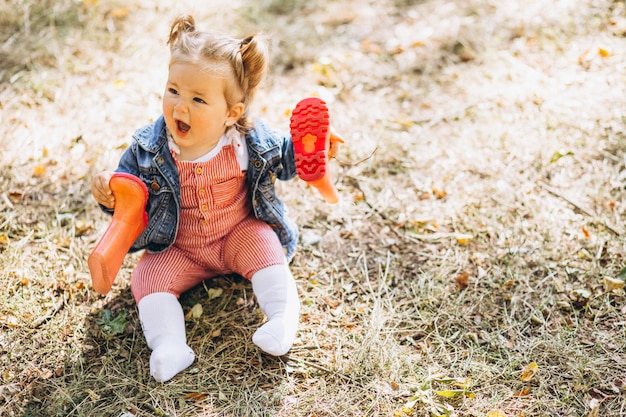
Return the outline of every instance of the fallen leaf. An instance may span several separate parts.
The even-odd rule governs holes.
[[[341,302],[338,300],[333,300],[327,297],[322,297],[323,301],[325,302],[327,306],[333,309],[338,307],[339,306]]]
[[[463,271],[458,275],[456,276],[454,280],[456,285],[458,289],[463,290],[467,288],[469,284],[468,282],[469,280],[469,274],[467,271]]]
[[[129,13],[130,9],[125,7],[123,8],[117,8],[113,9],[110,11],[110,15],[114,18],[118,19],[122,19],[126,17]]]
[[[191,392],[193,393],[191,393],[186,394],[183,398],[186,400],[190,400],[197,401],[195,402],[201,401],[208,397],[208,394],[204,393]]]
[[[513,396],[516,397],[522,397],[528,395],[530,392],[530,388],[528,387],[526,387],[518,391],[514,392]]]
[[[507,417],[507,416],[503,411],[499,410],[492,410],[487,413],[486,417]]]
[[[87,389],[83,392],[87,393],[92,401],[96,401],[100,399],[100,395],[99,395],[94,391],[91,389]]]
[[[33,176],[38,177],[45,175],[46,171],[46,170],[45,166],[41,165],[36,165],[33,170]]]
[[[529,381],[534,377],[538,370],[538,365],[534,362],[533,362],[523,367],[522,371],[521,380],[525,382]]]
[[[589,232],[584,225],[583,227],[582,225],[581,230],[583,234],[586,239],[590,239],[591,236]]]
[[[458,244],[463,245],[468,245],[470,241],[473,236],[468,234],[459,234],[457,235],[456,236],[456,240]]]
[[[603,280],[604,287],[607,292],[623,288],[626,286],[626,282],[625,282],[620,279],[616,279],[608,277],[604,277]]]
[[[586,417],[598,417],[599,408],[600,404],[600,400],[596,398],[592,398],[589,403],[589,412],[588,412]]]
[[[218,287],[219,288],[210,288],[208,291],[208,299],[211,300],[212,300],[219,297],[223,294],[223,289]]]
[[[458,396],[464,394],[464,391],[460,390],[444,390],[440,391],[435,391],[436,394],[443,397],[449,398],[453,398]]]
[[[446,197],[447,196],[447,192],[445,190],[441,190],[433,186],[431,189],[433,193],[437,199],[442,199]]]
[[[203,308],[201,304],[197,303],[192,307],[191,312],[193,318],[198,318],[202,316],[203,312]]]
[[[600,56],[605,58],[610,56],[610,52],[608,50],[603,48],[599,48],[598,51],[598,53]]]

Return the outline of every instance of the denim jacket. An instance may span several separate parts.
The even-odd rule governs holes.
[[[151,252],[162,252],[173,244],[177,234],[180,218],[180,186],[178,170],[169,149],[164,118],[162,116],[153,123],[137,130],[133,136],[133,142],[123,154],[116,171],[130,173],[140,178],[147,187],[149,194],[146,210],[148,215],[148,225],[132,246],[130,252],[146,249]],[[278,236],[289,260],[293,257],[298,237],[297,225],[287,217],[287,210],[283,203],[276,195],[274,184],[276,179],[289,180],[296,176],[293,145],[290,136],[281,134],[270,129],[264,122],[256,121],[253,129],[245,135],[249,156],[247,176],[254,215],[269,224]],[[109,214],[113,211],[105,209]]]

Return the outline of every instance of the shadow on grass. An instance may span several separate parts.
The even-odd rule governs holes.
[[[184,294],[181,299],[186,318],[188,340],[197,357],[194,364],[165,384],[157,383],[149,374],[150,351],[145,342],[132,295],[128,287],[85,318],[84,348],[80,356],[66,361],[64,368],[48,378],[39,378],[30,384],[23,416],[117,416],[125,414],[137,416],[210,415],[258,415],[258,410],[272,410],[281,407],[284,398],[275,394],[288,377],[283,358],[275,358],[261,353],[251,340],[253,331],[262,324],[263,318],[254,301],[249,283],[239,276],[227,276],[214,279]],[[202,314],[192,314],[191,309],[195,306],[201,306]]]

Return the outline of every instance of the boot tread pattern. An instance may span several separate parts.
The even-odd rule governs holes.
[[[290,123],[290,129],[294,146],[296,170],[299,177],[308,182],[317,180],[323,177],[327,169],[327,152],[329,145],[329,113],[325,102],[318,98],[314,97],[309,97],[299,102],[296,106],[292,113]]]

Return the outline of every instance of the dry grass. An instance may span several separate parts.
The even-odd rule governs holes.
[[[507,417],[626,415],[626,309],[624,290],[609,287],[623,281],[626,144],[624,125],[626,16],[623,3],[597,0],[547,2],[541,1],[318,1],[212,2],[211,11],[187,1],[173,6],[141,0],[123,2],[14,1],[0,6],[0,387],[0,416],[482,416],[499,408]],[[277,127],[287,128],[287,110],[304,95],[316,93],[330,100],[334,123],[347,140],[334,170],[342,197],[340,204],[330,208],[299,181],[281,185],[281,192],[302,229],[302,243],[292,266],[304,305],[301,329],[295,348],[282,359],[262,355],[249,339],[262,320],[248,284],[237,277],[223,277],[191,291],[181,299],[186,312],[201,303],[203,316],[187,320],[188,335],[199,360],[168,384],[156,384],[148,374],[148,353],[127,282],[136,257],[130,256],[111,294],[99,298],[90,289],[85,259],[107,223],[88,193],[92,173],[114,166],[132,131],[158,115],[167,56],[164,40],[171,17],[189,9],[205,27],[242,35],[259,29],[270,34],[275,65],[257,104],[259,113]],[[528,381],[521,381],[523,367],[536,362],[539,372]]]

